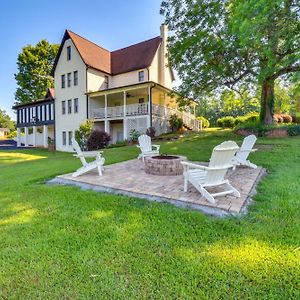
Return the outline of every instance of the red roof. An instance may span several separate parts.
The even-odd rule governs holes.
[[[107,50],[82,37],[76,34],[71,31],[68,30],[66,31],[73,42],[78,51],[82,58],[85,64],[99,70],[103,71],[107,73],[111,73],[111,53]]]
[[[157,50],[161,42],[161,38],[157,37],[122,49],[111,52],[80,36],[70,30],[66,30],[57,56],[53,68],[52,73],[53,75],[65,41],[70,38],[73,42],[81,57],[84,63],[88,66],[112,75],[124,73],[148,67],[150,66]]]
[[[48,88],[46,95],[46,98],[55,98],[55,92],[54,88]]]
[[[156,52],[161,42],[161,37],[157,37],[131,46],[118,50],[111,52],[111,73],[114,75],[129,72],[135,70],[142,69],[150,66],[152,62]]]

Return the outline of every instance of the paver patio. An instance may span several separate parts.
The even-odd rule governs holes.
[[[82,188],[111,193],[122,194],[154,201],[165,201],[180,207],[187,207],[203,211],[204,213],[221,216],[232,214],[238,214],[244,211],[252,195],[259,180],[266,171],[262,168],[252,169],[244,167],[239,167],[234,171],[229,169],[227,176],[234,187],[238,189],[241,194],[240,199],[230,195],[220,197],[216,197],[216,203],[212,204],[202,197],[198,191],[190,184],[188,193],[183,192],[183,176],[166,176],[150,175],[145,173],[143,163],[136,159],[111,165],[105,166],[104,174],[101,178],[95,170],[75,178],[70,174],[61,175],[50,181],[51,184],[62,184],[75,185]],[[211,191],[217,191],[214,187]]]

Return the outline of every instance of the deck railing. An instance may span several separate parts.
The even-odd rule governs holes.
[[[126,116],[130,116],[143,115],[148,114],[148,104],[146,103],[139,103],[137,104],[132,104],[126,105]],[[109,118],[114,118],[123,117],[124,115],[124,106],[115,106],[113,107],[107,107],[107,113],[106,117]],[[97,119],[104,119],[105,117],[105,108],[97,108],[95,109],[90,109],[90,118]]]
[[[183,119],[184,124],[188,127],[196,131],[200,131],[202,129],[202,125],[201,121],[197,120],[193,114],[187,112],[169,108],[165,106],[153,104],[152,107],[152,114],[155,116],[161,117],[169,119],[170,116],[174,114]],[[90,115],[89,113],[90,118],[95,119],[105,119],[105,117],[110,118],[120,118],[124,117],[124,106],[116,106],[112,107],[107,107],[106,112],[104,108],[98,108],[90,109]],[[137,104],[132,104],[126,105],[125,111],[127,116],[132,116],[147,115],[149,110],[148,103],[139,103]]]

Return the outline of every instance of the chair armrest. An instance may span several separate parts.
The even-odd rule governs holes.
[[[85,151],[81,153],[83,154],[82,155],[85,157],[91,157],[102,156],[100,155],[104,152],[102,151]]]
[[[160,145],[157,145],[153,144],[152,147],[156,148],[157,151],[159,151],[160,147]]]
[[[182,165],[186,168],[190,168],[199,169],[207,171],[212,171],[216,170],[215,171],[219,170],[228,169],[234,166],[232,164],[221,167],[209,167],[188,162],[181,162]]]
[[[207,170],[210,169],[206,166],[200,165],[193,163],[182,161],[181,164],[186,168],[191,168],[198,169]]]
[[[240,152],[250,152],[251,153],[256,151],[259,149],[251,149],[247,150],[248,149],[244,150],[238,150],[237,153]]]

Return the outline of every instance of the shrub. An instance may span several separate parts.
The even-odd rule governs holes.
[[[137,141],[140,135],[141,135],[140,132],[135,129],[132,129],[130,132],[130,140],[133,141]]]
[[[291,116],[287,114],[281,114],[282,120],[283,118],[283,123],[292,123],[293,120]]]
[[[235,118],[231,116],[228,116],[221,118],[217,120],[217,124],[219,127],[226,128],[233,128],[235,124]]]
[[[244,116],[246,120],[245,122],[259,122],[259,113],[255,112],[247,114]]]
[[[7,137],[12,139],[17,137],[17,131],[15,130],[13,131],[11,131],[8,135]]]
[[[196,118],[200,121],[202,121],[202,128],[209,128],[210,124],[209,120],[204,117],[201,116]]]
[[[78,143],[83,150],[86,150],[87,148],[87,141],[93,130],[93,122],[89,120],[85,121],[87,122],[81,124],[78,130],[75,130],[75,138]]]
[[[247,119],[246,118],[245,116],[240,116],[236,118],[235,119],[235,125],[241,124],[245,123]]]
[[[147,128],[146,134],[152,139],[155,137],[156,130],[155,129],[152,125],[151,127]]]
[[[180,118],[175,114],[174,114],[170,116],[169,121],[169,122],[172,132],[176,132],[177,131],[183,127],[183,122],[182,118]]]
[[[300,135],[300,125],[292,125],[287,127],[287,131],[289,136],[295,136]]]
[[[300,124],[300,113],[296,113],[292,115],[292,122],[295,123]]]
[[[249,122],[240,124],[236,126],[234,130],[237,131],[242,130],[246,130],[260,137],[261,137],[265,136],[266,132],[271,129],[275,127],[276,126],[273,126],[265,125],[258,121],[254,122]]]
[[[276,123],[283,123],[283,119],[281,115],[279,114],[274,114],[273,118]]]
[[[94,130],[90,135],[88,138],[87,143],[87,149],[90,151],[102,149],[108,145],[111,139],[110,135],[107,133],[103,131],[98,130]]]

